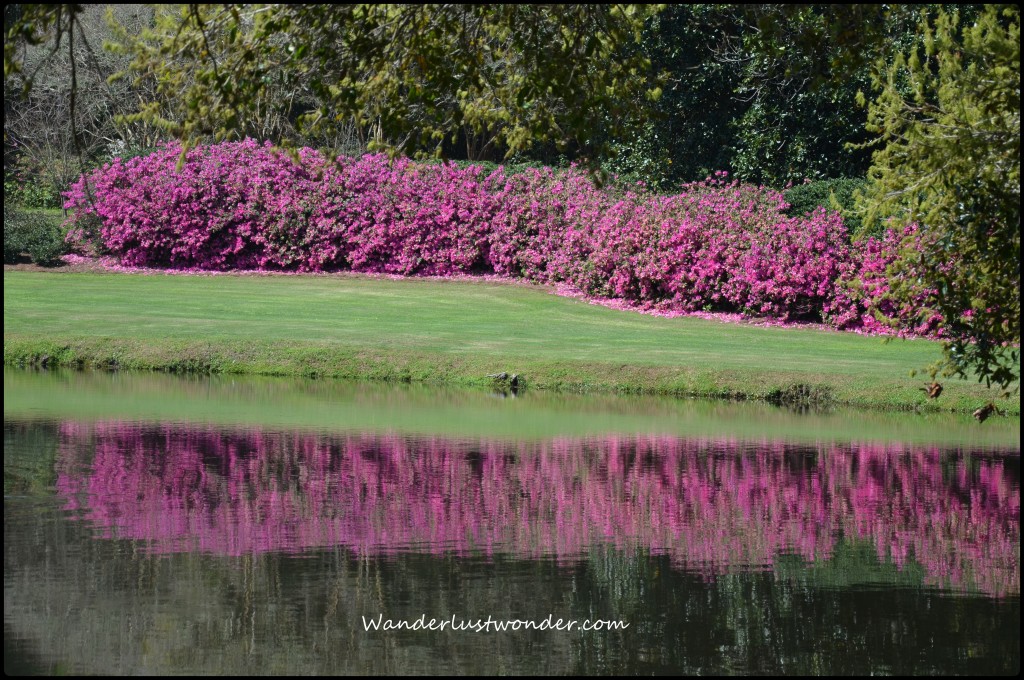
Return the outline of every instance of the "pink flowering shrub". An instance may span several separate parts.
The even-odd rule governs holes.
[[[455,274],[484,268],[486,230],[495,205],[478,168],[458,170],[450,166],[424,166],[401,160],[392,163],[382,156],[369,156],[356,160],[341,158],[336,166],[311,149],[299,150],[297,162],[267,146],[248,141],[193,149],[187,153],[181,171],[175,169],[180,149],[172,144],[149,156],[109,163],[75,184],[67,194],[67,207],[77,209],[76,221],[95,214],[101,221],[100,238],[104,247],[128,265],[219,270],[246,269],[317,271],[344,269],[402,274]],[[87,182],[93,186],[91,202]]]
[[[621,299],[640,309],[729,311],[788,320],[826,318],[842,329],[888,330],[878,317],[902,319],[905,310],[892,307],[883,290],[885,269],[898,252],[896,235],[851,246],[840,216],[822,210],[800,217],[785,216],[787,205],[781,192],[728,180],[724,174],[682,187],[679,194],[659,197],[642,189],[619,191],[597,188],[583,170],[541,168],[507,176],[502,168],[488,174],[479,166],[430,165],[376,155],[331,160],[308,148],[293,157],[248,140],[192,149],[177,170],[180,147],[171,144],[149,156],[115,161],[80,179],[66,195],[66,207],[73,210],[71,240],[82,244],[96,222],[101,247],[128,266],[215,270],[248,269],[315,272],[345,270],[406,275],[494,274],[571,287],[589,296]]]
[[[919,234],[917,227],[912,225],[903,230],[887,230],[881,238],[872,236],[852,244],[850,257],[841,266],[833,296],[823,310],[824,317],[838,329],[860,329],[871,333],[931,336],[940,335],[941,316],[928,310],[931,292],[923,288],[915,293],[909,303],[893,295],[890,283],[889,269],[897,262],[902,249],[915,247]]]
[[[815,317],[831,297],[841,266],[849,256],[847,234],[839,216],[821,211],[808,217],[790,218],[783,215],[786,205],[781,193],[717,178],[684,186],[681,193],[669,197],[630,192],[617,197],[610,192],[597,190],[582,172],[557,173],[545,168],[509,178],[499,194],[499,208],[491,232],[490,262],[496,273],[550,283],[565,282],[587,294],[631,300],[641,307],[665,307],[689,311],[704,309],[737,310],[785,319]]]

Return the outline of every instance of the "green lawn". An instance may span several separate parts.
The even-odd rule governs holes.
[[[595,389],[757,397],[800,383],[825,387],[841,402],[878,406],[909,407],[927,402],[918,388],[924,379],[909,377],[910,370],[923,368],[939,356],[939,344],[921,340],[884,342],[877,338],[835,332],[757,327],[687,318],[666,319],[613,310],[556,296],[540,289],[494,283],[309,276],[180,276],[4,271],[5,363],[31,363],[46,355],[52,363],[118,365],[122,367],[350,377],[471,384],[484,382],[487,373],[521,373],[532,388]],[[962,410],[975,407],[995,394],[974,383],[949,380],[937,406]],[[1000,403],[1019,414],[1019,397]]]

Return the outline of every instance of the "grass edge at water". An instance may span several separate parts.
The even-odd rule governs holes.
[[[522,360],[501,362],[488,358],[417,351],[338,346],[333,344],[250,340],[243,343],[219,340],[141,339],[76,336],[41,337],[4,335],[4,366],[147,371],[181,374],[237,374],[361,380],[474,387],[504,387],[489,375],[500,368],[520,374],[522,388],[554,391],[635,394],[743,400],[759,400],[786,406],[820,408],[843,406],[887,410],[931,412],[968,412],[980,406],[979,399],[965,394],[944,402],[924,401],[918,389],[897,383],[853,382],[825,374],[810,378],[805,374],[735,370],[698,370],[661,366],[633,366],[599,362]],[[1020,415],[1019,400],[997,399],[996,404],[1009,415]],[[793,399],[808,394],[814,398],[806,403]]]
[[[760,400],[814,410],[844,405],[888,410],[969,412],[992,400],[1009,414],[1019,414],[1019,395],[999,400],[997,391],[963,380],[947,380],[940,400],[928,400],[921,389],[925,379],[908,375],[940,357],[939,343],[922,340],[897,341],[884,346],[881,339],[840,332],[800,328],[767,328],[688,317],[668,319],[587,304],[540,289],[490,281],[391,280],[364,276],[169,276],[113,273],[39,272],[4,269],[4,365],[147,370],[174,373],[219,373],[357,379],[459,386],[498,386],[489,374],[517,374],[526,389]]]

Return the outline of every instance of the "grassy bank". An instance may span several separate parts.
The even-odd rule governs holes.
[[[465,385],[490,383],[489,373],[519,373],[529,388],[634,392],[741,398],[801,397],[869,407],[971,410],[996,394],[973,382],[949,380],[941,400],[930,403],[919,389],[924,380],[908,376],[939,357],[939,344],[922,340],[884,342],[877,338],[820,330],[767,328],[688,318],[665,319],[612,310],[552,295],[540,289],[496,283],[302,276],[178,276],[11,271],[4,275],[4,357],[6,365],[37,364],[164,370],[355,378]],[[1019,397],[996,402],[1019,415]]]

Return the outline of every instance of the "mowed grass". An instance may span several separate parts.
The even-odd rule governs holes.
[[[4,275],[5,364],[51,363],[152,369],[369,378],[463,384],[483,384],[488,373],[520,373],[530,388],[586,389],[757,398],[801,384],[823,388],[839,403],[906,408],[970,409],[997,395],[974,382],[949,380],[941,400],[930,403],[919,389],[925,379],[909,377],[912,369],[923,369],[940,356],[940,344],[923,340],[884,340],[854,334],[805,329],[759,327],[689,318],[668,319],[614,310],[557,296],[539,288],[499,283],[411,279],[395,280],[354,276],[175,276],[96,273],[8,271]],[[1019,397],[996,402],[1019,414]]]

